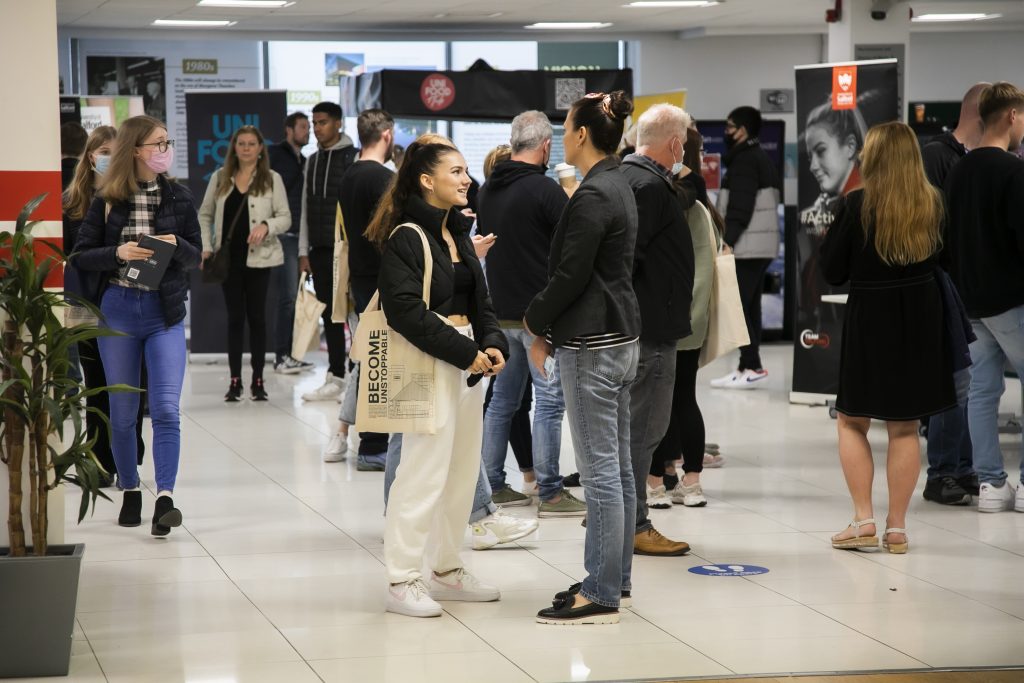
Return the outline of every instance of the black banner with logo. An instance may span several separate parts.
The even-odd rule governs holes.
[[[508,121],[527,109],[544,111],[553,122],[563,121],[572,103],[587,93],[620,90],[632,95],[632,70],[532,71],[500,71],[492,70],[432,72],[427,70],[387,70],[341,78],[341,105],[347,114],[375,107],[383,108],[395,117],[485,121]]]
[[[188,160],[188,185],[194,196],[196,209],[201,205],[211,173],[223,165],[233,131],[245,125],[253,125],[261,131],[267,147],[284,139],[284,120],[286,116],[286,90],[275,91],[192,91],[185,94],[187,118]],[[202,283],[198,270],[194,271],[191,280],[190,308],[191,322],[190,353],[227,353],[226,309],[221,287]],[[268,315],[268,340],[273,341],[274,315]],[[276,304],[276,295],[271,291],[268,297],[268,309]]]
[[[791,402],[822,404],[837,394],[846,286],[834,287],[825,282],[818,265],[819,248],[832,223],[842,197],[860,187],[859,156],[867,129],[874,125],[900,118],[896,59],[804,66],[796,68],[796,90],[799,149],[798,193],[799,223],[797,234],[796,321]]]

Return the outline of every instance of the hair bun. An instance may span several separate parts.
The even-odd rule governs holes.
[[[612,119],[617,121],[624,120],[633,112],[634,108],[633,103],[629,96],[622,90],[617,90],[607,94],[610,99],[609,106]]]

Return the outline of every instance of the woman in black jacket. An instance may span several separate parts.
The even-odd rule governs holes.
[[[165,176],[173,161],[173,145],[162,122],[144,115],[125,120],[118,134],[118,144],[100,188],[102,197],[95,198],[80,228],[72,263],[82,271],[99,271],[100,291],[88,293],[98,301],[106,326],[123,334],[99,338],[99,348],[108,383],[139,386],[143,349],[147,368],[150,413],[153,423],[153,453],[158,494],[150,532],[157,537],[167,535],[182,519],[172,500],[180,451],[180,398],[186,359],[184,323],[189,271],[200,263],[201,241],[198,219],[189,191]],[[139,393],[109,394],[113,452],[120,488],[125,489],[119,522],[122,526],[140,526],[142,498],[137,465],[136,427]],[[135,269],[130,262],[150,258],[155,252],[139,246],[139,240],[146,235],[175,245],[171,260],[157,290],[151,290],[132,280]]]
[[[409,146],[404,162],[365,233],[367,238],[383,248],[378,284],[381,305],[392,328],[424,352],[444,362],[436,365],[435,378],[438,401],[448,402],[447,418],[434,435],[408,433],[403,436],[405,456],[390,490],[386,513],[385,562],[390,584],[386,610],[415,617],[441,616],[442,610],[436,600],[493,601],[501,597],[497,588],[483,584],[464,569],[459,552],[480,469],[483,392],[480,375],[495,376],[504,366],[509,349],[491,305],[484,277],[460,209],[466,206],[470,180],[463,155],[449,145],[416,143]],[[436,524],[439,532],[434,570],[427,586],[421,573],[431,528]],[[418,230],[400,225],[416,225],[425,233],[432,265],[429,311],[421,295],[426,255]]]
[[[588,505],[584,564],[588,573],[585,580],[556,595],[554,605],[538,613],[537,622],[559,624],[618,623],[620,600],[629,595],[635,524],[636,496],[630,449],[629,385],[636,376],[639,357],[640,314],[631,279],[638,222],[635,196],[614,155],[633,104],[622,91],[589,95],[575,102],[566,119],[564,143],[567,163],[578,167],[585,177],[567,204],[552,238],[548,285],[531,302],[524,317],[526,326],[536,337],[530,359],[542,369],[551,353],[556,353],[577,462]]]

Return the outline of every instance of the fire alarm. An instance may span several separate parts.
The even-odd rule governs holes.
[[[842,8],[842,0],[834,0],[835,3],[834,8],[826,10],[825,19],[827,23],[837,23],[841,20]]]

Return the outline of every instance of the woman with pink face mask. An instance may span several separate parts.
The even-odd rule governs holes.
[[[148,398],[153,427],[153,452],[157,493],[151,527],[153,536],[166,536],[172,527],[179,526],[183,517],[172,501],[180,450],[179,406],[186,361],[184,323],[189,271],[199,265],[201,252],[200,228],[191,193],[166,175],[173,163],[174,147],[164,123],[147,115],[126,119],[118,132],[118,142],[98,192],[80,228],[75,252],[70,258],[80,271],[100,271],[98,290],[85,293],[99,305],[104,325],[122,334],[99,338],[99,348],[108,383],[138,386],[143,356],[148,374]],[[118,523],[122,526],[141,526],[142,495],[137,464],[136,424],[139,393],[118,392],[109,394],[113,454],[117,470],[117,484],[124,492]],[[149,289],[131,279],[134,261],[149,259],[155,252],[138,245],[144,235],[175,245],[169,264],[158,286]]]

